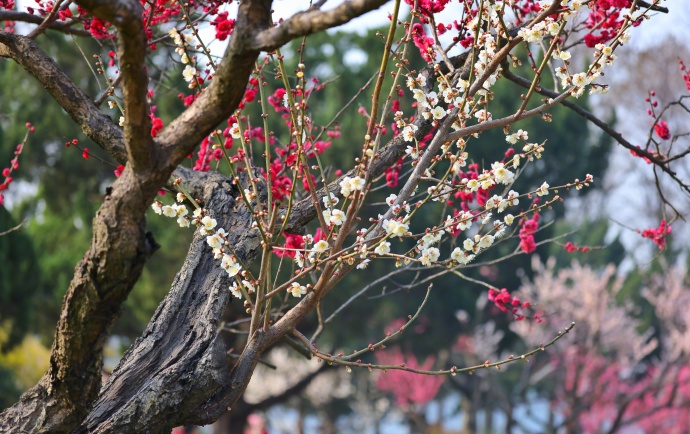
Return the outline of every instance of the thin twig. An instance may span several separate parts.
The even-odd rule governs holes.
[[[23,221],[14,227],[3,232],[0,232],[0,237],[3,236],[4,236],[12,232],[18,231],[20,229],[27,223],[26,219],[25,221]]]

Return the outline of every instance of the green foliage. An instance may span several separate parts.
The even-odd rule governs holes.
[[[48,368],[50,350],[43,345],[38,337],[34,335],[26,335],[19,344],[10,348],[8,344],[14,328],[10,320],[0,322],[0,411],[16,401],[22,391],[34,385]]]
[[[10,406],[16,402],[21,393],[21,391],[14,382],[12,376],[12,370],[0,365],[0,411]]]
[[[14,325],[3,343],[6,348],[18,343],[35,318],[33,302],[39,290],[38,283],[39,268],[36,262],[36,253],[30,239],[22,228],[0,237],[0,262],[5,267],[0,276],[0,324],[11,318]],[[0,207],[0,233],[8,230],[18,224],[4,208]]]

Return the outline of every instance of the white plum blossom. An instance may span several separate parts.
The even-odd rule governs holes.
[[[519,131],[513,133],[506,136],[506,141],[511,144],[516,144],[519,139],[523,140],[527,140],[528,138],[528,133],[525,131],[521,129],[517,130]]]
[[[338,209],[334,209],[331,213],[330,217],[329,218],[329,222],[337,226],[338,226],[342,225],[345,220],[346,216],[346,214],[342,211]],[[325,210],[324,213],[326,212]]]
[[[151,206],[153,210],[156,214],[161,215],[162,213],[162,205],[160,202],[156,201],[154,201]]]
[[[370,261],[370,259],[365,259],[359,263],[356,267],[356,269],[366,269]]]
[[[458,221],[459,221],[456,227],[456,230],[463,231],[468,230],[472,225],[472,220],[474,216],[469,212],[465,211],[458,215]]]
[[[246,289],[249,294],[252,294],[254,291],[255,293],[255,287],[247,280],[242,280],[242,284]]]
[[[181,216],[179,218],[178,216],[177,222],[180,227],[185,228],[190,227],[190,221],[187,217]]]
[[[329,208],[338,204],[339,203],[339,199],[332,193],[330,193],[330,201],[328,196],[324,196],[322,199],[323,202],[325,207]]]
[[[506,197],[508,207],[509,206],[515,206],[519,204],[519,193],[511,189]]]
[[[456,247],[451,253],[450,258],[451,256],[451,259],[457,262],[460,262],[461,258],[464,258],[464,252],[458,247]]]
[[[549,183],[548,185],[545,181],[539,188],[536,192],[537,196],[544,196],[549,194]]]
[[[322,214],[324,221],[329,222],[331,217],[331,211],[327,209],[323,211],[322,210]]]
[[[402,131],[403,139],[406,141],[413,141],[415,137],[415,132],[416,132],[418,128],[417,126],[413,124],[408,124]]]
[[[492,165],[492,169],[496,182],[502,184],[507,185],[511,184],[514,180],[514,175],[511,171],[506,168],[504,163],[500,162],[494,162]]]
[[[207,244],[212,248],[215,249],[221,248],[224,244],[224,239],[217,233],[214,234],[206,237]]]
[[[485,209],[488,210],[495,208],[496,208],[503,202],[503,198],[499,195],[494,195],[486,201],[485,205]]]
[[[183,41],[177,29],[175,28],[171,28],[168,33],[170,37],[174,39],[174,44],[178,46],[179,46],[183,45]]]
[[[445,201],[449,198],[450,194],[454,189],[445,183],[437,186],[432,186],[427,189],[427,193],[431,196],[433,201]],[[431,176],[431,174],[425,174],[425,176]]]
[[[232,256],[224,254],[221,260],[221,268],[227,272],[230,277],[237,275],[241,270],[241,266],[236,262]]]
[[[232,286],[230,286],[230,291],[233,296],[237,298],[241,298],[242,296],[242,294],[236,282],[233,282]]]
[[[442,95],[445,103],[452,103],[455,96],[454,90],[450,88],[447,88],[442,91]]]
[[[327,251],[329,247],[327,241],[322,239],[323,240],[320,240],[314,245],[312,250],[315,252],[319,253]]]
[[[422,100],[422,106],[429,109],[435,107],[438,103],[438,96],[435,91],[434,93],[433,91],[425,95],[425,98],[423,102]]]
[[[188,82],[192,82],[192,81],[198,73],[196,69],[192,66],[188,64],[187,64],[182,73],[184,80]]]
[[[512,214],[508,214],[504,216],[504,223],[509,226],[513,224],[514,220],[514,216]]]
[[[185,205],[178,204],[174,204],[170,206],[175,212],[175,216],[180,217],[185,216],[188,214],[188,210]]]
[[[293,297],[299,298],[303,295],[305,295],[307,291],[306,287],[294,281],[288,289],[289,292],[291,293]]]
[[[540,42],[543,36],[542,32],[534,26],[533,28],[521,28],[518,32],[518,36],[523,38],[527,42]]]
[[[466,178],[462,181],[466,184],[466,188],[468,188],[471,192],[475,192],[479,189],[480,185],[479,181],[477,179],[467,180]]]
[[[429,266],[433,263],[437,261],[440,255],[439,249],[435,247],[430,247],[422,250],[420,258],[422,265]]]
[[[438,230],[440,231],[426,233],[419,242],[418,245],[420,249],[424,249],[440,241],[445,232],[444,230]]]
[[[481,184],[481,188],[485,190],[489,190],[496,184],[494,179],[491,175],[491,174],[486,172],[479,175],[478,180]]]
[[[180,202],[184,202],[185,198],[186,198],[184,194],[180,192],[178,192],[176,196],[176,201],[182,203]]]
[[[497,221],[494,222],[494,227],[497,231],[493,234],[495,238],[499,238],[503,236],[504,235],[506,230],[506,226],[501,222],[497,220]]]
[[[357,176],[357,177],[352,178],[350,182],[351,188],[353,191],[356,190],[360,191],[364,189],[365,183],[365,179],[361,177]]]
[[[431,110],[431,114],[433,118],[439,120],[444,118],[446,114],[446,111],[440,106],[436,106],[435,108]]]
[[[497,206],[497,211],[500,213],[502,213],[507,207],[509,205],[509,201],[505,199],[503,199]]]
[[[585,73],[577,73],[579,74],[574,74],[572,77],[572,83],[573,85],[578,87],[582,87],[589,83],[589,82]]]
[[[489,247],[493,244],[494,240],[494,236],[493,236],[489,234],[486,234],[480,238],[478,243],[477,244],[479,248],[485,249]],[[479,235],[475,236],[476,237]]]
[[[416,78],[415,78],[408,76],[407,81],[406,79],[406,84],[409,89],[412,90],[417,86],[423,87],[426,86],[426,77],[424,76],[420,73],[421,74],[418,74]]]
[[[364,178],[358,176],[353,178],[347,176],[342,179],[340,183],[341,189],[341,194],[347,197],[353,192],[359,190],[359,191],[363,190],[364,186],[365,186],[365,182]]]
[[[474,259],[475,255],[473,254],[466,255],[459,247],[456,247],[451,254],[451,259],[455,261],[460,265],[464,265],[468,263],[473,259]]]
[[[397,195],[393,194],[391,194],[386,198],[386,202],[389,206],[393,206],[394,203],[397,198]]]
[[[409,228],[408,224],[400,222],[396,220],[391,220],[385,219],[382,225],[383,229],[392,237],[402,237],[408,232]]]
[[[347,176],[343,178],[339,184],[341,188],[341,194],[346,197],[350,195],[351,193],[351,187],[350,183],[351,179],[349,176]]]
[[[238,123],[236,121],[230,128],[230,134],[233,139],[237,139],[241,138],[241,131]]]
[[[517,169],[520,165],[520,156],[519,154],[515,154],[513,157],[512,162],[512,167],[513,169]]]
[[[480,122],[484,122],[492,119],[492,114],[486,110],[484,109],[480,109],[482,110],[477,110],[474,115],[478,120]]]
[[[390,242],[384,241],[379,244],[374,250],[375,253],[379,255],[384,255],[390,253]]]
[[[297,251],[295,254],[294,260],[297,265],[301,268],[304,267],[304,257],[301,252]]]
[[[413,160],[415,160],[419,158],[419,154],[417,149],[415,148],[417,147],[407,146],[405,152],[405,154],[409,155]]]
[[[217,226],[217,221],[209,216],[207,215],[201,219],[201,222],[202,226],[200,230],[202,235],[207,235],[211,233],[213,229]]]
[[[173,206],[165,205],[162,208],[162,212],[164,216],[169,217],[175,217],[177,214],[175,210],[171,207]]]
[[[170,37],[174,39],[174,44],[180,47],[191,44],[193,41],[193,36],[190,34],[180,34],[176,28],[172,28],[168,33]]]

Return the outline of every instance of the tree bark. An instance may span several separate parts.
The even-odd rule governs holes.
[[[174,281],[170,291],[153,316],[145,332],[127,352],[105,385],[90,414],[77,431],[81,433],[165,432],[182,423],[207,424],[219,417],[221,413],[209,413],[200,417],[197,411],[213,393],[226,387],[231,379],[228,374],[233,362],[226,353],[228,349],[218,330],[224,309],[229,301],[231,278],[220,268],[218,260],[214,258],[204,236],[197,232],[193,240],[183,266]],[[239,195],[238,187],[219,175],[209,175],[206,182],[203,200],[210,215],[229,233],[228,240],[236,255],[246,264],[256,257],[260,246],[260,238],[257,230],[251,228],[253,220],[249,211],[242,201],[235,200]],[[237,386],[244,390],[246,382]]]

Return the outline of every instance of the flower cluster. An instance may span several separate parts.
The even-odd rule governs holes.
[[[210,24],[215,27],[216,31],[216,39],[223,41],[227,39],[232,33],[234,29],[235,23],[235,19],[228,19],[228,12],[226,11],[218,14],[214,20]]]
[[[19,156],[20,156],[25,144],[28,137],[28,134],[35,131],[35,127],[27,122],[26,125],[27,131],[23,141],[15,147],[13,154],[14,156],[10,162],[10,165],[2,170],[2,175],[4,179],[2,183],[0,183],[0,206],[3,206],[5,197],[3,192],[8,189],[8,188],[13,181],[12,173],[19,168]]]
[[[679,59],[679,68],[682,73],[682,79],[683,79],[686,86],[686,88],[690,93],[690,74],[682,59]]]
[[[534,238],[534,234],[537,230],[539,225],[539,220],[540,218],[538,213],[535,213],[531,219],[522,221],[521,228],[519,232],[520,243],[520,247],[523,252],[528,254],[534,252],[537,248]]]
[[[351,193],[353,193],[356,191],[362,191],[365,185],[365,179],[361,177],[357,176],[353,178],[346,176],[341,181],[339,184],[341,188],[340,194],[347,198]]]
[[[585,246],[578,246],[569,241],[564,245],[564,250],[570,253],[577,252],[575,251],[580,251],[584,253],[586,253],[591,250],[590,249],[589,247]]]
[[[651,239],[657,245],[660,250],[664,249],[666,245],[666,239],[669,234],[671,234],[672,229],[671,225],[667,225],[666,220],[662,219],[659,224],[658,228],[650,228],[646,229],[641,232],[641,236],[645,238]]]
[[[510,312],[514,315],[517,322],[526,318],[525,314],[517,314],[522,309],[528,309],[531,307],[531,303],[527,301],[523,302],[516,296],[512,296],[504,287],[500,291],[492,288],[488,290],[488,300],[493,303],[501,311],[506,313]],[[542,322],[542,319],[536,313],[533,318],[538,322]]]
[[[199,73],[193,64],[197,62],[194,58],[190,59],[188,52],[188,47],[193,44],[194,38],[191,34],[184,34],[179,32],[176,28],[172,28],[168,33],[173,40],[176,46],[175,51],[180,57],[181,62],[186,65],[182,72],[184,80],[189,83],[188,88],[193,89],[202,82],[199,76]]]
[[[629,8],[631,4],[631,0],[596,0],[590,7],[590,14],[584,26],[594,32],[585,35],[584,40],[587,47],[593,47],[598,44],[605,43],[613,39],[619,32],[625,23],[625,19],[621,17],[621,10],[625,8]]]

